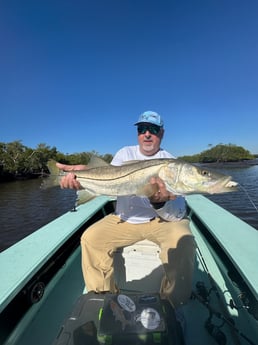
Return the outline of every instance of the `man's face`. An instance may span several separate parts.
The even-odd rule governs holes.
[[[163,137],[164,132],[163,128],[153,124],[147,123],[141,123],[137,125],[138,137],[138,141],[140,148],[141,153],[142,153],[147,156],[150,156],[155,154],[160,148],[160,144]]]

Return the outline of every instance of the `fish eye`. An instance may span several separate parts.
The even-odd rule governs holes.
[[[202,170],[201,173],[203,176],[210,176],[210,172],[206,170]]]

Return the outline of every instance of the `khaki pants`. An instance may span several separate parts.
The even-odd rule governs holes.
[[[81,239],[82,257],[82,267],[85,283],[88,291],[93,290],[97,292],[106,291],[116,291],[113,268],[113,253],[118,248],[127,246],[144,239],[147,239],[159,245],[161,249],[160,258],[164,266],[165,272],[165,276],[162,281],[160,290],[161,296],[169,299],[172,304],[176,307],[186,302],[190,296],[192,287],[192,278],[194,265],[195,247],[195,242],[189,227],[189,222],[186,218],[178,222],[167,222],[157,218],[149,222],[141,224],[133,224],[122,221],[117,216],[112,214],[105,217],[88,228],[83,234]]]

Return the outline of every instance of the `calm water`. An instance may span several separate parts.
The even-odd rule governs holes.
[[[233,179],[240,184],[239,191],[220,195],[212,195],[208,196],[209,199],[215,202],[254,227],[258,230],[258,165],[257,165],[245,168],[220,169],[220,171],[233,177]],[[245,191],[241,188],[242,186],[245,190]]]
[[[71,190],[62,190],[58,187],[45,190],[40,189],[41,179],[36,180],[19,181],[0,184],[0,252],[49,222],[68,211],[72,209],[75,202],[76,196],[75,192]],[[224,173],[229,174],[247,190],[249,198],[242,189],[236,192],[220,195],[215,195],[209,196],[209,198],[253,226],[258,230],[258,212],[253,205],[252,201],[258,209],[258,166],[253,166],[248,168],[220,169]],[[251,198],[252,202],[248,199]]]
[[[45,189],[40,189],[42,181],[40,178],[35,180],[18,181],[0,184],[0,251],[10,246],[39,228],[68,211],[72,209],[76,199],[76,193],[72,190],[63,190],[58,187]]]

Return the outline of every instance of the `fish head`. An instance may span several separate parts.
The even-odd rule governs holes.
[[[231,192],[237,190],[238,183],[232,180],[231,176],[230,176],[198,166],[183,162],[174,162],[167,165],[166,170],[166,177],[165,181],[167,189],[175,194],[180,194],[184,195],[189,194],[214,194]]]

